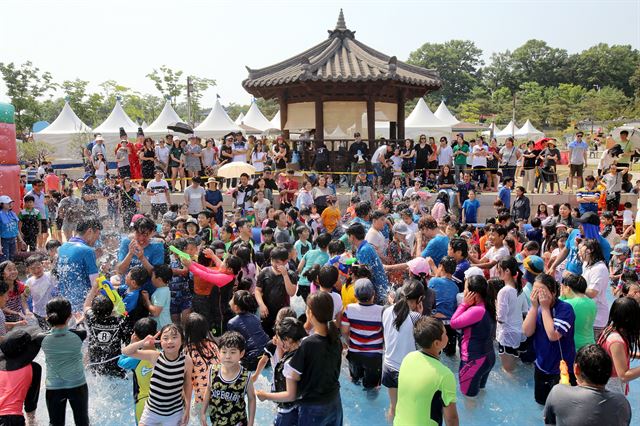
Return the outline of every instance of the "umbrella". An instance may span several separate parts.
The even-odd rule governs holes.
[[[224,165],[219,168],[217,172],[217,177],[228,178],[238,178],[241,174],[245,173],[251,176],[252,175],[256,174],[256,170],[254,166],[250,164],[242,162],[233,162]]]
[[[177,122],[173,124],[168,126],[167,125],[167,129],[180,133],[187,134],[191,134],[194,132],[192,128],[187,124],[183,122]]]

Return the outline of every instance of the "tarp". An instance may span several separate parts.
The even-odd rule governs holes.
[[[54,122],[39,132],[34,133],[34,139],[37,141],[43,141],[49,143],[54,147],[55,151],[52,156],[56,163],[73,163],[80,162],[78,159],[80,155],[79,148],[77,152],[70,152],[75,151],[71,146],[79,147],[80,144],[86,144],[92,139],[91,128],[81,121],[66,101],[64,107]]]
[[[242,120],[242,124],[258,130],[262,133],[272,127],[270,123],[266,118],[259,109],[256,102],[253,102],[250,107],[247,113]]]
[[[164,136],[169,132],[166,126],[173,124],[177,122],[183,122],[183,121],[174,110],[169,101],[166,101],[163,109],[158,117],[148,126],[143,128],[145,135],[153,137],[156,136]]]
[[[135,138],[139,126],[128,116],[121,105],[120,100],[116,100],[114,108],[110,114],[104,122],[94,129],[94,133],[101,133],[107,143],[111,142],[116,143],[119,141],[119,129],[120,127],[124,128],[127,133],[129,138]]]
[[[495,137],[500,138],[506,138],[510,136],[513,136],[519,129],[515,124],[513,121],[510,121],[508,125],[495,135]]]
[[[528,119],[527,120],[524,125],[519,130],[515,132],[515,137],[519,139],[525,139],[532,140],[539,139],[544,137],[544,133],[536,129]]]
[[[442,100],[440,104],[433,115],[444,123],[453,126],[460,122],[449,110]]]
[[[194,129],[195,134],[202,137],[210,137],[219,138],[232,131],[240,131],[242,128],[232,121],[217,99],[215,104],[208,115],[202,123]]]

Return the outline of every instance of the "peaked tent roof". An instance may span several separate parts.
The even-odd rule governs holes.
[[[270,128],[271,128],[271,124],[262,113],[259,109],[256,102],[253,102],[250,107],[247,113],[243,119],[242,124],[253,128],[263,132]]]
[[[235,124],[240,125],[242,122],[245,116],[243,112],[240,112],[240,113],[234,122]]]
[[[278,111],[275,115],[271,120],[270,123],[271,129],[281,130],[281,125],[280,110],[278,110]]]
[[[446,124],[437,118],[436,118],[427,105],[423,98],[420,98],[414,109],[405,121],[405,125],[408,127],[431,128],[429,127],[444,128],[451,128],[451,126]]]
[[[440,104],[433,115],[446,124],[453,126],[460,121],[452,114],[443,101],[442,100]]]
[[[65,135],[79,133],[91,132],[91,128],[81,121],[72,109],[68,102],[66,100],[63,108],[55,120],[48,126],[39,132],[34,133],[38,136],[43,135]]]
[[[241,129],[237,124],[232,121],[217,99],[215,104],[208,115],[203,122],[194,129],[194,131],[197,135],[207,137],[220,137],[232,131],[240,131]]]
[[[119,128],[123,127],[127,133],[135,135],[139,126],[132,120],[131,120],[122,107],[119,99],[117,99],[113,110],[104,122],[94,129],[94,133],[102,133],[104,137],[107,134],[119,134]]]
[[[145,133],[145,134],[152,135],[166,134],[168,131],[167,126],[173,124],[177,122],[184,122],[178,115],[173,108],[168,100],[167,100],[159,116],[148,126],[143,128]]]
[[[532,139],[533,138],[539,138],[544,137],[544,133],[536,129],[532,124],[528,118],[524,125],[519,130],[515,132],[515,137]]]
[[[515,134],[519,129],[512,120],[512,121],[499,132],[494,135],[497,137],[502,137],[504,138],[515,135]]]

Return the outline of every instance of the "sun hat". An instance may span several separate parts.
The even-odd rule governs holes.
[[[0,197],[0,204],[8,204],[13,202],[13,200],[7,195],[3,195],[1,196]]]
[[[97,135],[99,136],[96,136],[95,140],[96,142],[100,141],[104,141],[104,139],[102,135]]]
[[[212,183],[216,183],[214,184],[218,185],[218,181],[215,178],[211,177],[206,181],[207,186],[208,185]]]
[[[430,272],[430,267],[426,259],[421,257],[418,257],[406,262],[410,272],[415,275],[419,276],[424,273],[425,275],[429,275],[431,271]]]
[[[393,233],[396,233],[402,235],[407,235],[411,232],[407,226],[404,222],[397,222],[393,227]]]
[[[4,340],[0,344],[0,371],[13,371],[18,370],[30,364],[39,353],[41,346],[42,338],[39,338],[41,331],[38,327],[29,327],[25,328],[17,328],[11,331],[4,336]]]
[[[367,278],[361,278],[356,280],[354,288],[354,293],[359,302],[368,302],[375,294],[375,289],[371,281]]]

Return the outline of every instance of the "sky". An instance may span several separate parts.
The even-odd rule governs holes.
[[[531,38],[544,39],[550,46],[563,48],[574,54],[597,43],[628,44],[640,49],[640,0],[612,1],[568,0],[466,0],[418,0],[316,1],[298,0],[244,1],[211,0],[207,1],[87,0],[0,0],[0,62],[22,63],[29,60],[42,70],[50,71],[57,82],[78,78],[90,81],[90,90],[98,91],[100,83],[110,79],[142,93],[161,95],[145,75],[162,65],[193,75],[216,79],[217,86],[208,90],[203,100],[203,107],[212,105],[218,94],[224,106],[232,102],[248,105],[252,98],[240,85],[248,74],[245,67],[262,68],[288,58],[324,40],[335,26],[340,8],[343,8],[347,27],[355,31],[357,39],[386,54],[406,60],[410,52],[427,42],[444,42],[451,39],[473,40],[483,51],[483,58],[487,63],[492,53],[515,49]],[[9,101],[4,84],[0,80],[0,102]]]

